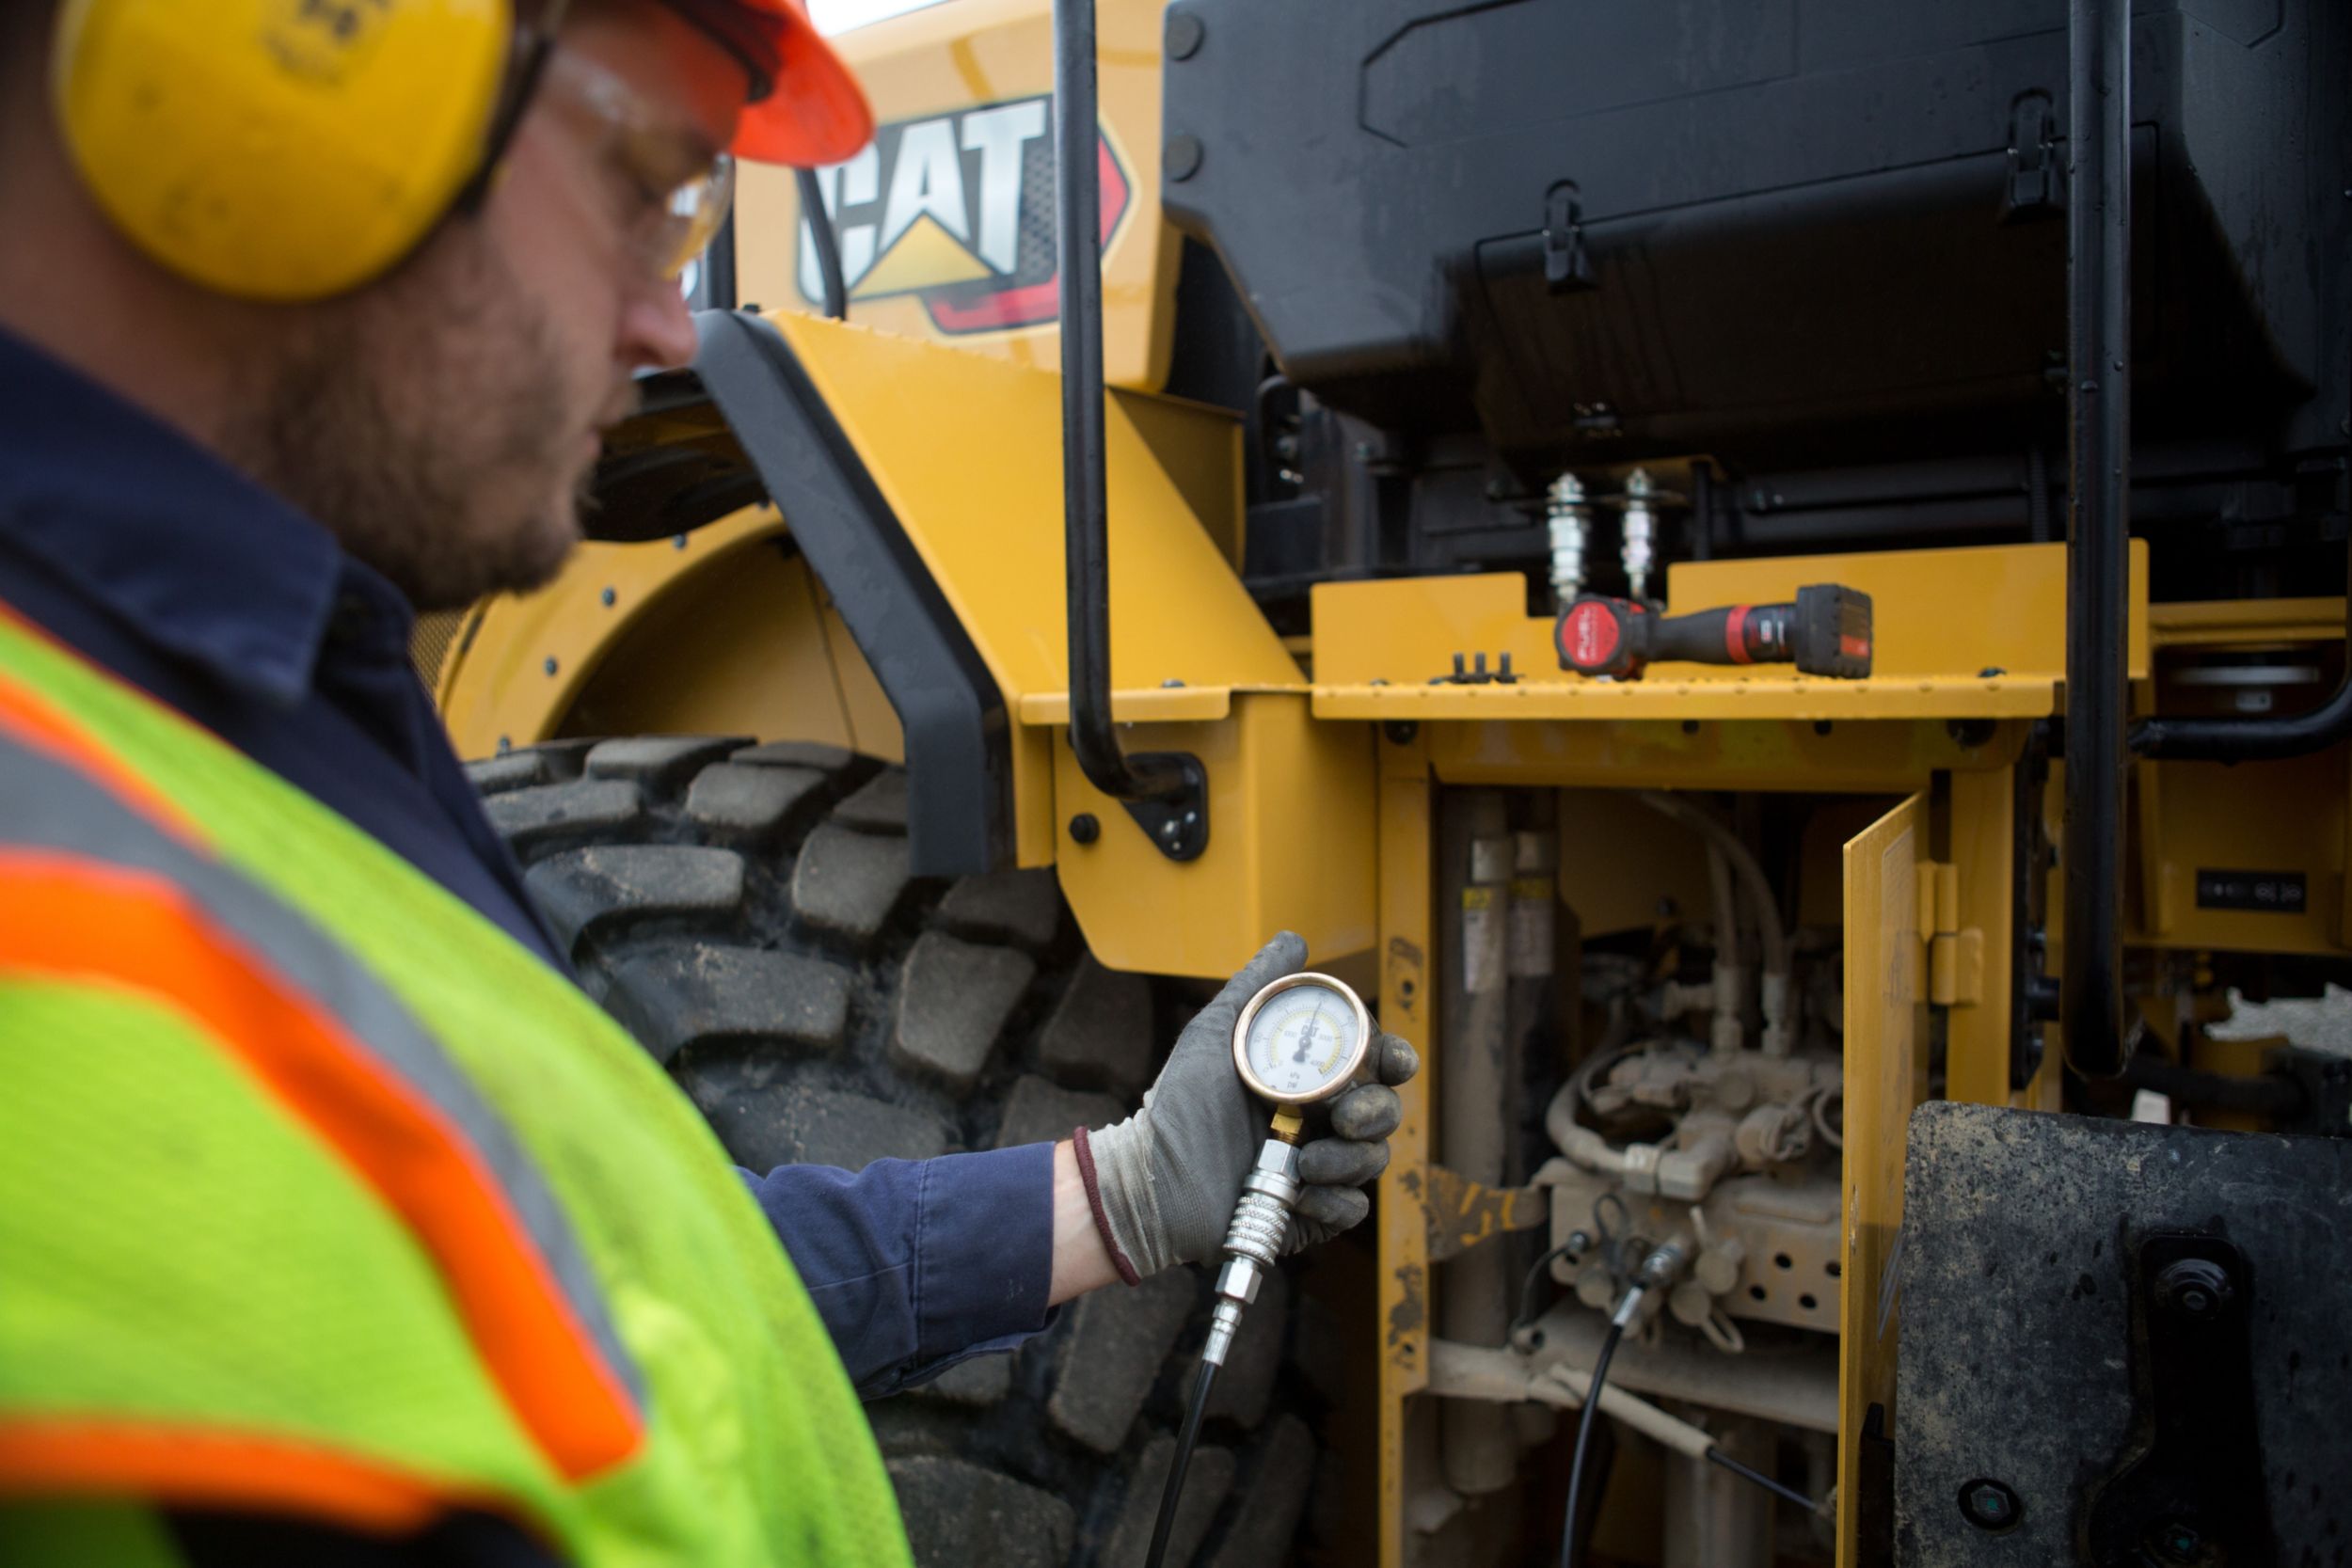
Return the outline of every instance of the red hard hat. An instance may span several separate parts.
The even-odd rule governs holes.
[[[752,78],[752,99],[740,120],[733,153],[747,161],[810,166],[841,162],[854,155],[873,138],[872,110],[854,77],[809,21],[803,0],[664,0],[667,4],[722,42],[743,62]]]

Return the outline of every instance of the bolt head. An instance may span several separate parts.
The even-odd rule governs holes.
[[[1091,845],[1099,839],[1101,832],[1099,819],[1089,812],[1074,815],[1069,825],[1070,835],[1074,842],[1082,846]]]
[[[2011,1488],[1997,1480],[1979,1479],[1967,1482],[1960,1491],[1959,1501],[1962,1512],[1973,1526],[1990,1531],[2001,1531],[2013,1527],[2022,1515],[2022,1504]]]
[[[2235,1289],[2226,1269],[2209,1259],[2186,1258],[2167,1265],[2158,1275],[2152,1291],[2157,1307],[2195,1322],[2210,1322],[2221,1317],[2234,1300]]]
[[[1179,134],[1168,140],[1164,152],[1163,172],[1169,181],[1179,182],[1189,180],[1197,173],[1201,165],[1203,154],[1201,143],[1191,134]]]
[[[1168,17],[1166,37],[1166,49],[1169,57],[1179,60],[1189,59],[1198,50],[1204,38],[1205,28],[1203,22],[1198,15],[1189,11],[1174,11]]]

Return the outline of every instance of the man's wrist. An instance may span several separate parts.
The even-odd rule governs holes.
[[[1089,1132],[1085,1127],[1073,1130],[1072,1148],[1091,1216],[1101,1242],[1122,1282],[1130,1286],[1139,1284],[1140,1276],[1134,1264],[1120,1244],[1107,1214],[1101,1191],[1100,1177],[1094,1162]]]
[[[1049,1304],[1054,1306],[1118,1280],[1136,1284],[1137,1275],[1114,1243],[1101,1206],[1101,1198],[1084,1130],[1079,1130],[1073,1139],[1057,1145],[1054,1153],[1053,1223],[1054,1236]]]

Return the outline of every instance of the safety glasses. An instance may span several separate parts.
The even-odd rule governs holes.
[[[726,152],[712,153],[696,136],[656,110],[626,81],[594,62],[559,47],[549,54],[539,87],[550,104],[570,114],[596,136],[604,207],[631,260],[652,277],[673,281],[707,246],[729,211],[734,186],[734,161]]]

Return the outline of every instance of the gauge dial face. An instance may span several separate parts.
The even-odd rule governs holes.
[[[1244,1017],[1237,1053],[1252,1088],[1270,1099],[1294,1105],[1312,1102],[1334,1093],[1354,1076],[1367,1051],[1368,1023],[1362,1006],[1350,990],[1323,976],[1306,974],[1261,994]]]

